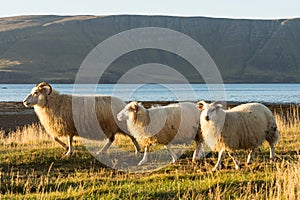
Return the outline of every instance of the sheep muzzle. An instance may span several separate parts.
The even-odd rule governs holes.
[[[26,107],[30,107],[31,101],[30,103],[29,97],[32,95],[28,95],[23,101],[23,105]]]
[[[29,106],[28,102],[25,100],[24,99],[23,104],[26,108],[27,107]]]

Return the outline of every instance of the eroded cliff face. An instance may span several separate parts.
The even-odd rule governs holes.
[[[113,35],[129,29],[144,27],[160,27],[172,29],[184,33],[197,41],[206,49],[217,65],[225,82],[300,82],[300,19],[276,20],[254,20],[220,19],[197,17],[136,16],[20,16],[22,17],[0,18],[0,83],[33,83],[44,80],[52,82],[72,83],[80,65],[89,52],[99,43]],[[150,63],[159,63],[171,66],[186,76],[189,81],[196,82],[202,81],[201,76],[197,75],[189,63],[180,57],[169,52],[151,49],[132,52],[122,56],[114,62],[101,80],[103,82],[116,82],[121,75],[131,68],[141,64]]]

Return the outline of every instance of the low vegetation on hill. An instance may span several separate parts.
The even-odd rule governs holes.
[[[4,18],[0,18],[0,83],[35,83],[43,81],[54,83],[73,83],[79,67],[90,51],[100,43],[111,36],[130,29],[145,27],[160,27],[175,30],[187,35],[202,45],[212,58],[218,67],[225,82],[300,82],[300,50],[299,46],[300,36],[300,19],[260,20],[225,19],[198,17],[143,16],[130,15],[108,16],[23,16]],[[146,48],[137,51],[133,51],[121,56],[113,62],[100,81],[104,83],[112,83],[117,81],[122,75],[133,67],[148,63],[158,63],[172,67],[182,74],[191,82],[203,82],[202,78],[186,60],[173,52]],[[119,48],[125,44],[120,44],[112,48]]]

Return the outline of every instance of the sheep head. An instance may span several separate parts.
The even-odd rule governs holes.
[[[206,101],[200,101],[197,103],[199,111],[200,110],[202,110],[201,114],[201,118],[202,117],[207,121],[212,120],[210,119],[215,119],[218,111],[223,108],[223,105],[218,102],[214,102],[210,104],[205,102]]]
[[[124,109],[119,112],[117,116],[118,120],[121,121],[127,120],[131,117],[133,117],[133,119],[134,119],[136,115],[142,106],[140,103],[136,102],[130,102],[130,103],[126,105]]]
[[[23,104],[27,107],[31,107],[37,105],[43,107],[44,107],[47,102],[48,95],[49,96],[52,92],[52,88],[49,84],[45,82],[40,82],[42,83],[37,84],[32,90],[28,96],[23,100]]]

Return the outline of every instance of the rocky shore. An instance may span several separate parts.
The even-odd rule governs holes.
[[[19,127],[21,127],[25,125],[34,123],[38,123],[38,119],[34,112],[33,108],[27,108],[23,106],[22,102],[0,102],[0,130],[4,130],[6,132],[13,131],[17,129]],[[291,105],[287,104],[282,105],[278,104],[269,104],[268,107],[273,111],[287,112],[291,107]],[[142,102],[144,106],[148,108],[156,104],[162,105],[166,105],[175,102]],[[238,102],[229,102],[227,103],[228,107],[232,107],[239,104]]]

